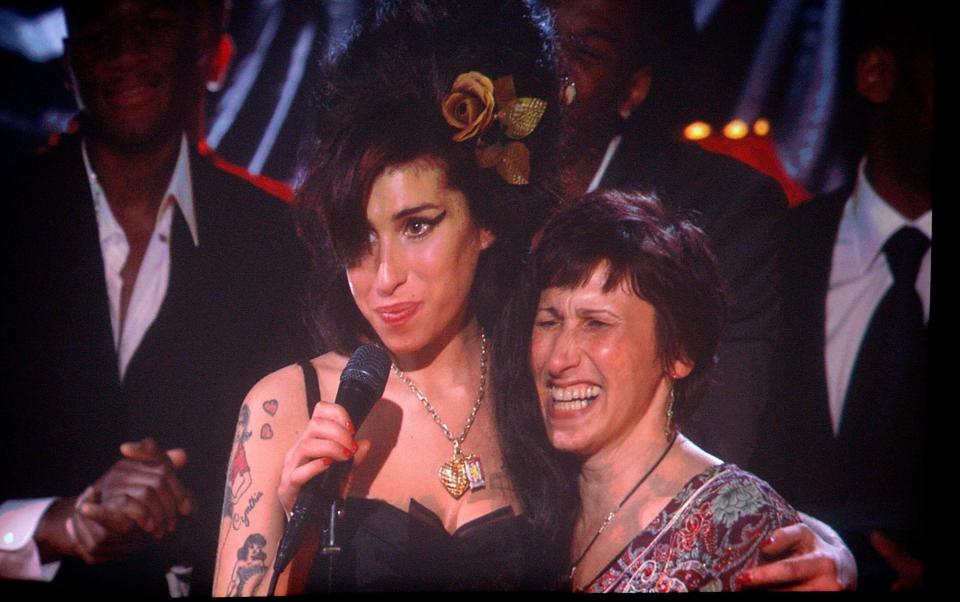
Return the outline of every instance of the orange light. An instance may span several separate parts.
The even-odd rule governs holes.
[[[740,139],[745,137],[749,132],[749,127],[743,120],[735,119],[728,123],[723,129],[723,133],[727,138],[734,139]]]
[[[701,140],[710,136],[711,132],[711,128],[709,124],[701,121],[697,121],[689,124],[684,130],[684,135],[687,140]]]
[[[755,120],[753,127],[753,132],[758,136],[765,136],[769,133],[771,128],[770,124],[768,120],[763,118]]]

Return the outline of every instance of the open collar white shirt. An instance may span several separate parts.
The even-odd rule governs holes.
[[[835,435],[839,432],[846,393],[856,360],[857,354],[873,313],[887,290],[894,282],[882,249],[887,240],[903,226],[914,226],[932,240],[932,208],[911,222],[884,201],[873,188],[865,175],[865,158],[860,164],[855,188],[844,207],[833,252],[829,284],[826,300],[825,339],[826,343],[825,356],[830,414]],[[925,319],[929,319],[932,246],[924,256],[917,276],[916,289],[923,303]]]
[[[123,324],[120,323],[120,306],[123,281],[121,274],[129,254],[129,245],[126,235],[113,214],[97,176],[90,163],[85,143],[82,144],[82,155],[94,203],[110,307],[110,317],[118,359],[118,370],[122,381],[130,361],[157,315],[165,297],[170,272],[170,238],[174,214],[174,205],[178,206],[188,226],[195,246],[199,245],[191,178],[188,141],[183,134],[177,160],[174,170],[157,213],[154,229],[137,275]]]
[[[129,245],[126,235],[114,216],[88,156],[85,143],[81,143],[81,151],[94,204],[109,301],[114,344],[117,351],[119,375],[122,381],[130,361],[159,312],[167,291],[171,261],[170,240],[175,204],[180,210],[188,226],[195,246],[199,246],[189,155],[189,145],[185,133],[182,137],[177,161],[157,213],[154,229],[137,275],[122,329],[120,322],[120,303],[123,284],[121,272],[129,254]],[[41,498],[26,500],[8,500],[0,504],[0,577],[51,581],[60,567],[59,561],[41,565],[38,548],[32,538],[43,513],[56,498]]]

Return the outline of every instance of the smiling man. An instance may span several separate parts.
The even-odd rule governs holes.
[[[0,576],[52,581],[65,587],[178,594],[200,591],[209,588],[223,489],[220,485],[234,429],[230,416],[245,390],[264,374],[306,351],[296,302],[303,269],[288,207],[245,180],[222,170],[209,153],[200,153],[205,84],[222,78],[233,48],[222,28],[225,4],[214,0],[67,2],[66,66],[79,108],[79,132],[10,173],[8,248],[16,251],[4,257],[17,303],[4,317],[5,380],[25,410],[10,417],[2,451],[13,469],[0,494]]]

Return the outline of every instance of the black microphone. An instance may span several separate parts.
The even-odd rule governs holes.
[[[383,348],[371,345],[363,345],[355,351],[341,374],[336,400],[348,413],[357,430],[377,400],[381,398],[389,375],[391,360]],[[274,573],[274,579],[285,569],[299,548],[307,525],[312,523],[315,516],[322,508],[329,508],[332,502],[338,499],[341,482],[351,466],[351,461],[334,462],[324,473],[313,478],[301,489],[277,551]]]

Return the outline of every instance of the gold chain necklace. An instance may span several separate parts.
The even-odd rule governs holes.
[[[487,351],[487,338],[481,328],[480,383],[477,398],[467,419],[463,429],[458,437],[454,437],[433,406],[412,380],[393,362],[391,366],[396,376],[410,388],[453,446],[453,454],[448,462],[441,464],[438,471],[439,479],[448,492],[457,500],[469,489],[471,491],[483,488],[486,484],[480,459],[475,455],[462,453],[461,448],[472,426],[484,396],[487,367],[486,359]]]

